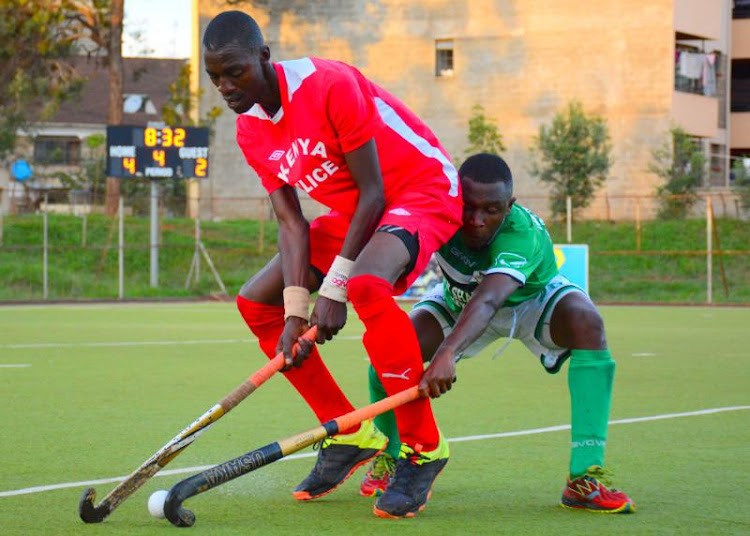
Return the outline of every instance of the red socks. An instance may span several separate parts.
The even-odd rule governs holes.
[[[296,368],[283,373],[308,404],[321,423],[340,416],[354,409],[325,366],[316,347],[301,368]],[[276,346],[284,327],[284,307],[262,304],[248,300],[238,295],[236,300],[239,311],[249,328],[258,337],[261,350],[271,359],[276,356]]]
[[[365,347],[387,393],[391,395],[418,384],[423,372],[423,366],[419,344],[416,334],[407,314],[401,309],[392,297],[393,287],[382,278],[367,274],[353,277],[348,281],[348,296],[366,329],[363,341]],[[439,433],[431,408],[429,399],[420,399],[395,409],[396,418],[401,441],[413,447],[420,443],[423,451],[431,451],[438,447]]]

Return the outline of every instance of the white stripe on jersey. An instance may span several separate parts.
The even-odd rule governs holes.
[[[301,87],[303,80],[315,72],[316,68],[311,59],[306,57],[301,59],[284,61],[279,62],[284,71],[288,90],[288,100],[291,102],[294,92]]]
[[[438,252],[434,254],[441,269],[448,278],[451,279],[457,283],[465,285],[471,283],[473,278],[473,274],[464,274],[457,270]]]
[[[517,270],[511,268],[503,267],[494,267],[484,272],[485,275],[496,273],[502,273],[507,275],[517,280],[523,287],[526,283],[526,276],[521,272]]]
[[[269,116],[262,107],[261,105],[256,103],[247,111],[242,114],[248,116],[255,117],[262,120],[269,120],[275,124],[277,124],[283,116],[283,108],[280,107],[276,114],[272,117]]]
[[[375,97],[376,104],[381,117],[386,124],[409,143],[411,144],[425,156],[431,158],[438,160],[442,166],[444,175],[447,177],[450,184],[449,195],[455,198],[458,194],[458,172],[452,164],[439,149],[429,144],[427,140],[416,134],[398,115],[395,110],[379,97]]]

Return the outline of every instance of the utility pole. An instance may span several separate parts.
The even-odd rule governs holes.
[[[122,83],[123,77],[122,54],[122,39],[124,0],[111,0],[110,23],[110,30],[108,48],[109,72],[109,96],[108,125],[117,125],[122,124],[123,106]],[[117,213],[118,209],[120,193],[120,182],[117,178],[108,177],[106,181],[106,211],[108,215],[113,216]]]

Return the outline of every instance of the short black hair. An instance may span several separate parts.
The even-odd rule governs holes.
[[[261,30],[256,21],[249,15],[241,11],[227,11],[219,14],[211,20],[205,31],[202,42],[205,49],[209,51],[217,51],[232,43],[251,50],[257,50],[265,44]]]
[[[513,180],[511,171],[507,163],[501,157],[494,154],[486,153],[478,153],[469,157],[460,167],[458,173],[461,178],[468,178],[478,183],[491,183],[502,182],[512,190],[513,184]]]

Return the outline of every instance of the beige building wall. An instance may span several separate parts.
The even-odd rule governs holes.
[[[633,201],[617,200],[617,196],[654,193],[656,177],[647,171],[652,149],[663,142],[670,126],[673,105],[674,39],[674,0],[445,0],[353,0],[349,2],[280,0],[273,2],[249,2],[241,7],[259,21],[276,61],[312,55],[348,61],[403,100],[434,130],[458,164],[464,158],[471,106],[482,103],[489,117],[496,121],[508,151],[504,155],[513,169],[520,201],[546,217],[546,202],[540,198],[545,189],[528,174],[530,144],[540,125],[550,122],[556,111],[564,108],[572,98],[582,102],[586,110],[606,117],[612,139],[614,164],[604,190],[611,198],[609,217],[633,217]],[[241,198],[265,195],[234,143],[234,116],[226,108],[217,125],[218,131],[211,148],[211,180],[203,184],[203,196],[223,197],[206,216],[232,216],[247,212],[253,204]],[[435,77],[435,43],[436,39],[453,39],[455,73],[450,77]],[[199,0],[201,35],[211,17],[227,8],[213,0]],[[200,65],[201,87],[205,88],[203,107],[224,106]],[[599,201],[590,209],[590,214],[604,216],[605,206]]]

